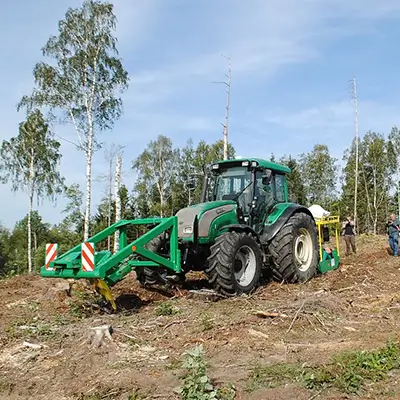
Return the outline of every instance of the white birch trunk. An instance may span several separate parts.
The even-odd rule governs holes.
[[[374,215],[374,219],[373,232],[376,236],[377,232],[377,221],[378,217],[377,216],[378,212],[377,205],[377,185],[376,172],[374,168],[373,172],[373,176],[374,192],[373,199]]]
[[[28,238],[28,273],[31,274],[33,269],[32,264],[32,234],[31,219],[33,207],[33,191],[32,188],[29,197],[29,204],[28,219],[27,224]]]
[[[31,274],[33,269],[32,256],[32,231],[31,220],[33,208],[34,188],[34,157],[31,153],[30,168],[29,177],[30,177],[29,200],[29,205],[28,216],[27,227],[28,241],[27,245],[28,249],[28,273]]]
[[[110,153],[109,168],[109,179],[108,186],[109,184],[108,201],[108,226],[112,225],[111,224],[111,220],[112,202],[112,169],[113,163],[112,158]],[[107,239],[107,246],[109,252],[111,249],[111,234]]]
[[[397,173],[397,195],[398,209],[397,208],[398,215],[399,220],[400,218],[400,168],[398,168]]]
[[[117,158],[116,162],[115,181],[115,199],[116,215],[115,222],[117,222],[121,220],[121,199],[120,195],[121,181],[122,173],[121,175],[122,165],[122,159],[121,155],[118,155]],[[119,231],[117,230],[114,235],[114,253],[118,252],[119,250]]]
[[[91,193],[92,167],[93,145],[94,134],[93,130],[93,126],[90,126],[89,130],[87,146],[86,153],[86,190],[85,207],[84,230],[84,241],[86,241],[89,237],[90,211],[91,213]]]

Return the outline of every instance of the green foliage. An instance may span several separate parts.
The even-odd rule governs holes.
[[[385,347],[370,351],[354,351],[342,353],[332,357],[331,361],[327,364],[312,366],[301,366],[293,364],[279,363],[266,366],[258,366],[254,368],[250,375],[250,380],[248,388],[249,391],[255,390],[261,387],[277,387],[289,383],[297,382],[310,389],[320,390],[329,387],[333,387],[346,394],[361,394],[366,385],[386,379],[388,372],[400,368],[400,345],[397,343],[389,342]]]
[[[357,190],[358,194],[357,199],[358,232],[366,232],[378,233],[384,231],[384,227],[389,211],[389,206],[396,187],[393,182],[394,174],[397,168],[396,154],[397,132],[394,128],[389,136],[389,140],[385,139],[384,135],[373,132],[367,132],[359,144],[359,172]],[[355,143],[353,142],[349,149],[345,152],[344,156],[345,166],[343,170],[343,178],[341,206],[343,213],[350,214],[354,213],[355,169]]]
[[[143,151],[133,163],[133,168],[137,171],[139,176],[136,186],[136,190],[142,198],[142,202],[139,206],[142,213],[148,209],[151,215],[164,216],[168,214],[173,193],[172,189],[174,182],[178,180],[179,150],[173,149],[173,145],[171,139],[163,135],[159,135],[156,141],[150,141],[147,149]],[[144,195],[150,191],[152,197]]]
[[[312,151],[306,154],[300,155],[301,171],[307,195],[308,205],[314,204],[318,204],[327,209],[329,209],[336,196],[337,170],[338,172],[337,160],[330,155],[328,146],[320,144],[314,146]]]
[[[71,230],[78,232],[83,232],[83,221],[84,217],[83,206],[83,193],[80,188],[78,184],[74,183],[68,187],[66,187],[64,191],[64,195],[68,202],[66,206],[62,211],[62,213],[67,215],[63,221],[63,224]]]
[[[0,150],[0,168],[1,180],[4,182],[11,182],[14,191],[29,189],[29,195],[33,197],[35,195],[39,198],[45,197],[53,198],[56,194],[61,192],[61,185],[63,181],[57,169],[61,158],[60,148],[60,144],[53,136],[39,109],[28,115],[27,120],[19,124],[19,135],[8,140],[3,140]]]
[[[181,367],[186,370],[186,374],[183,377],[183,385],[175,390],[180,395],[182,400],[211,400],[215,399],[226,400],[235,400],[235,390],[233,386],[229,385],[220,388],[216,388],[207,374],[207,366],[204,357],[204,352],[203,345],[199,345],[193,349],[189,350],[184,353],[184,360]]]
[[[156,308],[155,312],[157,316],[170,316],[178,314],[181,311],[170,301],[163,301],[158,304]]]
[[[285,156],[280,159],[278,163],[285,165],[291,169],[291,173],[287,177],[288,188],[289,194],[289,200],[297,203],[303,205],[307,204],[307,196],[303,178],[300,166],[298,161],[290,155],[289,156]]]

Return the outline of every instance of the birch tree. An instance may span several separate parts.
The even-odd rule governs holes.
[[[388,138],[388,157],[390,165],[394,171],[393,170],[393,174],[395,174],[397,198],[397,214],[400,219],[400,133],[399,129],[395,126],[391,131]]]
[[[167,208],[167,203],[172,194],[171,185],[178,172],[179,162],[179,150],[173,148],[172,140],[164,135],[159,135],[156,141],[150,141],[147,149],[141,153],[137,159],[133,163],[133,167],[139,174],[136,186],[136,190],[140,196],[147,196],[147,205],[152,212],[162,217],[166,216]]]
[[[115,215],[116,213],[115,222],[117,222],[121,220],[122,207],[121,204],[121,195],[120,191],[122,182],[122,155],[118,154],[116,162],[115,179],[115,187],[114,191],[115,195]],[[114,253],[119,252],[119,230],[117,230],[114,235]]]
[[[336,159],[330,155],[328,146],[320,144],[316,144],[310,153],[300,155],[301,172],[303,177],[309,204],[315,203],[327,208],[331,206],[336,194],[337,173],[338,169]]]
[[[391,165],[391,158],[388,149],[388,144],[382,134],[369,131],[365,135],[360,145],[360,159],[361,179],[364,186],[367,202],[367,211],[370,222],[369,228],[374,234],[378,234],[378,229],[380,224],[384,223],[389,196],[389,192],[392,182],[392,175],[395,170],[395,165]]]
[[[62,155],[59,153],[60,143],[53,136],[40,110],[36,110],[28,116],[26,120],[19,125],[19,134],[8,141],[3,140],[0,150],[0,175],[3,182],[10,182],[14,191],[23,190],[27,191],[28,197],[27,245],[28,249],[28,272],[32,273],[32,215],[35,196],[38,200],[46,197],[54,200],[56,194],[60,193],[63,184],[63,180],[58,170],[58,165]]]
[[[84,195],[80,188],[79,184],[75,183],[64,189],[64,197],[68,200],[65,208],[60,212],[67,215],[63,221],[66,226],[70,229],[80,234],[80,240],[83,237],[84,215],[83,201]]]
[[[74,144],[76,148],[84,152],[86,161],[86,184],[84,230],[84,240],[88,239],[91,207],[92,173],[92,160],[94,152],[101,147],[98,137],[98,133],[112,128],[114,123],[122,114],[122,101],[119,94],[128,87],[128,74],[118,56],[117,40],[114,34],[116,27],[116,17],[113,12],[113,4],[105,2],[92,0],[85,0],[80,8],[69,8],[65,15],[65,19],[58,22],[58,36],[51,36],[42,50],[44,57],[52,59],[52,63],[38,62],[33,69],[35,87],[31,95],[23,97],[17,108],[46,107],[56,123],[73,123],[77,136],[76,140],[65,139]]]

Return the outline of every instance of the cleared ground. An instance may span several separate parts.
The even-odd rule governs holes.
[[[387,399],[400,398],[400,376],[398,372],[399,348],[386,345],[389,339],[397,342],[400,311],[400,260],[389,256],[385,237],[358,238],[358,256],[343,257],[341,268],[316,278],[304,285],[284,285],[273,283],[261,288],[252,296],[214,301],[202,296],[192,296],[188,290],[163,294],[140,289],[133,276],[116,285],[114,291],[123,310],[116,315],[105,313],[97,298],[83,287],[77,287],[68,295],[65,281],[22,276],[0,281],[0,399],[179,399],[173,390],[183,384],[182,353],[202,343],[204,347],[207,373],[216,387],[233,384],[236,399],[256,400],[267,399],[329,399],[366,398]],[[111,340],[104,337],[97,348],[92,328],[107,325],[112,327]],[[378,353],[343,357],[344,351],[384,349]],[[233,398],[231,390],[226,399]]]

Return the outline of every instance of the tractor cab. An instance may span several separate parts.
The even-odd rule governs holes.
[[[202,201],[235,201],[238,205],[238,216],[239,222],[251,226],[257,231],[262,227],[268,215],[276,203],[288,201],[288,195],[286,179],[286,173],[290,173],[290,169],[282,165],[262,160],[254,159],[236,159],[234,160],[226,160],[216,163],[211,166],[211,176],[208,182],[209,186],[205,197]]]

